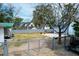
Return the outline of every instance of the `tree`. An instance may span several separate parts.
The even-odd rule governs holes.
[[[21,22],[23,19],[21,18],[16,17],[19,12],[20,12],[21,8],[20,9],[16,9],[13,4],[4,4],[0,3],[0,22],[4,22],[2,23],[6,22],[10,23],[14,23],[13,29],[14,28],[18,28],[20,26],[18,26]]]
[[[0,4],[0,22],[13,22],[14,11],[14,7],[10,4],[5,5],[1,3]]]
[[[59,34],[59,38],[58,43],[61,44],[61,34],[67,31],[68,28],[71,22],[73,22],[73,21],[78,19],[79,17],[78,16],[79,10],[78,12],[79,6],[79,4],[75,4],[74,2],[74,4],[70,3],[66,4],[62,4],[58,3],[59,4],[48,4],[38,5],[36,8],[36,9],[33,14],[33,21],[35,25],[35,26],[39,27],[37,26],[44,26],[41,24],[46,24],[44,25],[48,24],[55,32]],[[56,29],[54,28],[57,27]]]
[[[73,25],[75,32],[75,36],[79,37],[79,21],[75,21],[75,24]]]
[[[37,28],[44,28],[45,27],[45,25],[48,25],[51,28],[50,23],[53,24],[54,20],[53,12],[52,12],[53,9],[52,9],[52,5],[51,4],[41,4],[36,6],[35,10],[33,11],[33,20],[32,21]],[[49,22],[51,22],[49,23]]]
[[[77,14],[78,16],[78,9],[79,5],[78,4],[74,4],[68,3],[70,4],[55,4],[54,7],[54,13],[56,20],[55,18],[54,26],[58,27],[56,29],[55,29],[53,28],[55,32],[57,32],[59,34],[59,38],[58,43],[61,44],[61,34],[65,32],[65,30],[66,32],[71,22],[73,22],[73,21],[78,19]],[[58,28],[58,31],[56,30]],[[53,27],[53,26],[52,25],[52,27]]]
[[[14,23],[18,20],[15,21],[17,14],[20,12],[21,8],[20,9],[16,9],[13,4],[4,4],[0,3],[0,22],[14,22]]]
[[[16,17],[14,20],[14,27],[13,25],[14,29],[18,29],[20,24],[23,20],[23,18]]]
[[[19,23],[23,21],[23,18],[17,17],[14,19],[14,23]]]

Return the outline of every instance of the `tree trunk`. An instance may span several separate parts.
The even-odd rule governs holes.
[[[58,40],[58,44],[59,44],[63,43],[61,41],[61,29],[59,27],[59,34],[58,32],[59,35]]]

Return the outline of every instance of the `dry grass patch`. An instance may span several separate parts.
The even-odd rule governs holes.
[[[45,38],[45,36],[44,36],[40,33],[29,33],[25,34],[24,32],[23,34],[17,33],[19,34],[14,34],[14,37],[11,39],[14,39],[10,41],[8,45],[11,47],[18,46],[20,46],[27,43],[27,40],[36,40]]]
[[[15,37],[12,39],[16,41],[21,40],[25,40],[38,38],[42,38],[46,37],[39,33],[30,33],[26,34],[14,34]]]

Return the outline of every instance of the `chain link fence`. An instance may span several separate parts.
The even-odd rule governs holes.
[[[43,39],[39,40],[32,40],[20,41],[12,42],[8,42],[8,49],[9,47],[8,52],[9,55],[13,55],[18,56],[16,55],[20,56],[18,55],[24,55],[22,56],[27,55],[39,55],[40,49],[45,48],[51,48],[52,47],[50,41],[51,43],[51,39]]]
[[[8,54],[9,56],[43,56],[43,55],[53,55],[52,51],[54,51],[54,50],[59,50],[60,51],[61,50],[63,53],[65,53],[64,55],[69,54],[70,55],[70,53],[66,51],[62,50],[62,48],[64,48],[65,45],[68,44],[70,37],[62,37],[62,44],[60,45],[57,42],[58,42],[58,38],[48,38],[47,36],[46,38],[42,39],[39,38],[39,39],[33,39],[33,40],[28,39],[28,40],[22,40],[22,41],[12,41],[10,40],[10,41],[8,41]],[[3,50],[2,49],[4,48],[2,46],[0,47],[0,54],[2,56],[3,55]],[[65,40],[65,39],[67,39]],[[61,49],[59,50],[59,49]],[[64,51],[64,52],[63,51]],[[61,53],[61,52],[60,52]],[[58,54],[58,53],[57,53]],[[60,55],[60,54],[59,55]],[[72,54],[71,54],[72,55]]]

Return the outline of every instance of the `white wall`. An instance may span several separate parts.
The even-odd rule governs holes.
[[[75,33],[73,32],[75,32],[73,28],[73,26],[74,22],[73,21],[70,25],[68,31],[70,36],[71,35],[75,35]]]
[[[4,42],[4,29],[0,27],[0,42]]]

